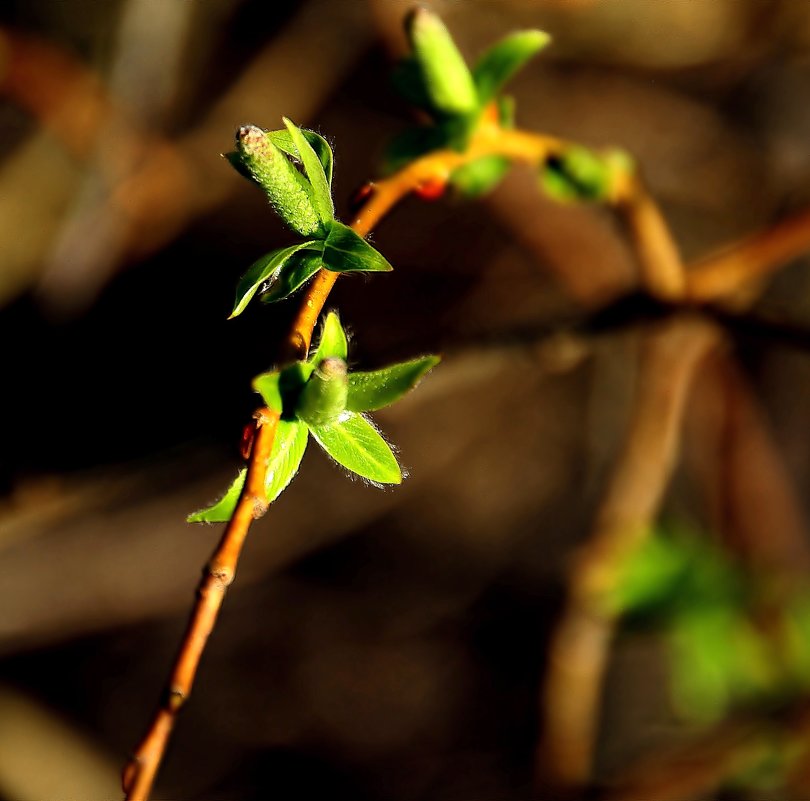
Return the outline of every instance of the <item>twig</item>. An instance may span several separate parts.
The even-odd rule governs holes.
[[[592,537],[575,559],[569,581],[567,606],[551,642],[548,670],[541,697],[543,733],[538,752],[538,779],[560,787],[578,786],[586,780],[590,772],[602,681],[617,618],[604,603],[605,595],[614,585],[619,564],[648,532],[656,514],[676,459],[683,412],[695,369],[710,348],[717,346],[719,331],[699,318],[680,317],[664,322],[647,333],[642,344],[641,362],[633,413],[630,426],[599,510]]]
[[[600,601],[615,579],[615,570],[624,553],[648,532],[669,479],[678,444],[677,435],[684,412],[684,402],[698,362],[718,340],[716,331],[712,337],[683,342],[683,351],[653,355],[643,363],[633,416],[625,445],[600,508],[593,537],[575,564],[570,578],[568,604],[552,640],[548,673],[541,694],[542,737],[537,753],[538,777],[562,788],[580,786],[590,774],[602,683],[616,621]],[[810,212],[802,212],[779,226],[699,262],[686,272],[680,265],[678,253],[662,215],[641,185],[618,188],[615,200],[631,234],[640,265],[643,285],[653,296],[666,301],[712,301],[733,294],[757,276],[764,275],[810,246]]]
[[[694,263],[686,273],[686,298],[693,302],[710,302],[731,295],[756,279],[765,277],[810,249],[810,209],[805,209],[768,229],[722,249]]]
[[[610,784],[608,789],[594,795],[601,801],[686,801],[712,791],[736,768],[745,763],[746,757],[756,745],[756,735],[762,731],[758,721],[724,721],[692,742],[642,759],[619,780]]]
[[[246,481],[233,515],[226,527],[220,542],[205,569],[197,594],[197,599],[161,702],[146,734],[123,772],[123,787],[128,801],[146,801],[179,711],[189,696],[202,652],[215,623],[227,589],[233,581],[242,547],[252,521],[263,515],[267,509],[266,496],[264,488],[266,467],[272,448],[279,415],[266,408],[257,413],[257,429],[250,456]]]
[[[790,585],[790,579],[804,579],[810,566],[810,553],[801,504],[783,460],[776,447],[766,419],[744,374],[728,353],[717,351],[707,360],[699,375],[687,421],[687,442],[694,445],[692,466],[708,499],[709,517],[715,523],[711,528],[722,535],[732,550],[751,566]]]
[[[234,514],[208,567],[163,700],[144,738],[124,771],[123,782],[127,801],[146,801],[167,745],[177,713],[188,695],[205,644],[215,621],[226,590],[233,579],[241,548],[257,509],[264,513],[264,483],[267,461],[278,416],[264,408],[258,413],[261,424],[249,458],[248,477]],[[529,163],[537,163],[560,146],[559,140],[517,131],[505,131],[493,126],[482,126],[465,153],[438,151],[415,161],[391,177],[378,182],[373,193],[351,225],[363,237],[400,200],[427,182],[446,181],[454,169],[483,155],[498,154]],[[317,320],[339,273],[322,269],[305,291],[298,313],[281,347],[280,362],[306,357]]]
[[[686,284],[684,269],[678,249],[670,230],[658,206],[647,191],[638,176],[629,176],[617,188],[613,201],[629,232],[635,253],[639,262],[641,284],[649,294],[661,301],[673,302],[682,300]]]

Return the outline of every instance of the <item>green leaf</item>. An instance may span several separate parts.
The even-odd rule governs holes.
[[[451,173],[450,182],[465,196],[471,198],[482,196],[495,188],[507,173],[511,165],[507,158],[493,155],[480,158],[458,168]]]
[[[263,256],[250,266],[237,285],[235,303],[229,319],[233,318],[242,313],[255,294],[266,282],[277,280],[279,272],[292,255],[303,249],[311,247],[322,247],[318,241],[308,241],[274,251]]]
[[[702,538],[682,533],[663,533],[647,538],[635,551],[628,555],[618,569],[614,588],[605,601],[613,613],[622,614],[630,625],[659,625],[663,622],[669,622],[685,613],[702,610],[741,607],[745,600],[745,583],[741,571],[721,549]]]
[[[367,372],[354,372],[349,374],[349,390],[346,408],[354,412],[372,411],[392,404],[413,388],[427,372],[431,370],[441,359],[437,356],[428,356],[393,365],[379,370]]]
[[[253,389],[262,396],[265,406],[280,414],[283,412],[283,402],[280,379],[281,375],[279,371],[271,371],[255,377],[252,382]]]
[[[732,705],[778,697],[781,681],[779,673],[780,661],[762,634],[742,615],[736,610],[725,607],[695,608],[676,620],[669,637],[672,661],[672,673],[674,700],[680,713],[697,722],[710,723],[720,719]]]
[[[323,242],[314,242],[310,247],[291,256],[275,274],[272,281],[262,293],[260,298],[263,303],[273,303],[287,298],[301,287],[316,273],[320,270],[323,264]]]
[[[414,56],[420,67],[428,95],[434,107],[443,114],[453,116],[470,114],[478,108],[478,98],[472,76],[462,56],[445,26],[438,17],[425,9],[419,8],[408,19],[407,30],[414,52]]]
[[[247,469],[243,468],[239,472],[237,477],[221,499],[212,505],[191,514],[187,517],[187,522],[191,523],[214,522],[225,522],[230,520],[244,485]]]
[[[239,128],[237,135],[237,148],[242,163],[254,180],[264,191],[276,211],[288,226],[303,236],[323,235],[324,230],[323,223],[315,207],[312,185],[293,164],[285,153],[276,146],[264,130],[255,126],[249,125]]]
[[[281,414],[283,419],[291,420],[295,419],[294,411],[302,391],[315,368],[311,363],[297,361],[288,365],[279,371],[271,371],[255,377],[252,382],[253,389],[262,396],[266,406]]]
[[[308,441],[308,430],[305,425],[297,421],[287,421],[282,419],[278,422],[273,446],[268,463],[265,484],[265,490],[268,504],[273,502],[289,484],[299,469]]]
[[[327,358],[337,358],[346,361],[348,353],[348,344],[346,334],[340,323],[338,314],[331,310],[325,318],[318,346],[308,359],[310,363],[316,365],[321,361]]]
[[[277,424],[273,445],[268,461],[265,482],[265,493],[268,504],[273,502],[289,484],[298,470],[305,451],[308,439],[308,431],[305,425],[296,421],[280,420]],[[243,468],[222,498],[214,504],[187,516],[187,522],[228,522],[232,517],[244,485],[247,469]]]
[[[336,423],[322,426],[309,426],[310,431],[321,446],[334,460],[351,471],[370,481],[382,484],[399,484],[402,479],[400,468],[389,446],[371,423],[359,414],[346,411]]]
[[[498,42],[486,51],[478,60],[473,70],[473,76],[480,104],[484,105],[494,98],[499,91],[506,83],[525,63],[550,42],[551,38],[547,33],[539,30],[527,30],[513,33]]]
[[[334,218],[334,207],[331,195],[330,185],[321,162],[315,151],[304,136],[301,130],[284,116],[284,123],[298,152],[313,191],[312,197],[315,208],[322,222],[327,225]]]
[[[333,174],[333,154],[330,146],[326,139],[314,131],[301,128],[301,132],[315,152],[321,164],[330,187],[332,182]],[[267,135],[278,148],[297,160],[301,160],[300,153],[287,129],[281,130],[268,131]]]
[[[393,269],[389,262],[365,240],[350,228],[337,220],[332,220],[326,240],[323,257],[324,267],[335,272],[362,271],[389,271]]]

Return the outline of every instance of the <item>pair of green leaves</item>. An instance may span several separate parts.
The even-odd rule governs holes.
[[[514,110],[511,99],[498,97],[500,90],[523,65],[551,40],[547,34],[538,30],[519,31],[504,38],[484,53],[470,70],[441,20],[425,9],[419,9],[408,18],[406,29],[413,53],[401,62],[394,76],[395,85],[407,100],[429,114],[433,121],[433,125],[409,129],[393,141],[387,153],[387,168],[394,170],[430,151],[447,148],[463,152],[487,107],[495,102],[501,126],[512,127]],[[509,161],[499,157],[487,157],[458,169],[449,179],[462,192],[469,195],[481,194],[493,188],[508,170]]]
[[[260,186],[283,221],[293,230],[305,238],[302,242],[265,254],[252,265],[238,283],[232,317],[239,316],[256,293],[261,293],[264,302],[274,302],[287,297],[301,287],[322,267],[337,272],[360,271],[389,271],[393,268],[382,255],[349,227],[335,218],[331,190],[334,157],[327,141],[315,132],[300,129],[284,117],[285,130],[265,131],[255,126],[243,126],[237,133],[237,151],[225,155],[231,164],[241,173]]]
[[[282,369],[260,375],[254,379],[253,387],[262,397],[265,404],[281,415],[268,463],[265,487],[268,502],[272,502],[287,486],[299,469],[310,434],[332,459],[350,471],[375,484],[399,484],[402,479],[401,470],[391,448],[365,414],[390,405],[415,386],[440,360],[435,356],[428,356],[369,372],[347,372],[346,365],[348,342],[336,313],[327,314],[318,346],[306,361],[296,362]],[[189,516],[188,522],[222,522],[230,519],[244,484],[246,472],[244,468],[220,501]]]

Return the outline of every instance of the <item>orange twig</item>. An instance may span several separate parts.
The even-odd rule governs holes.
[[[248,477],[234,514],[208,567],[164,697],[142,742],[124,771],[124,786],[127,801],[146,801],[167,745],[177,713],[187,697],[206,642],[215,621],[226,590],[232,581],[242,546],[252,520],[265,512],[264,489],[265,473],[278,415],[264,408],[260,413],[260,427],[249,458]],[[515,132],[503,132],[507,136],[499,138],[494,128],[483,128],[464,154],[442,150],[417,160],[393,176],[376,184],[375,191],[352,224],[355,231],[364,236],[401,199],[427,181],[446,181],[453,169],[486,154],[499,153],[519,160],[537,162],[558,144],[557,140]],[[298,313],[282,346],[282,361],[305,358],[318,317],[339,274],[322,269],[306,290]]]
[[[264,488],[266,467],[273,445],[279,414],[265,408],[257,413],[258,428],[252,447],[245,484],[233,515],[204,572],[193,611],[162,699],[154,718],[123,774],[123,785],[127,801],[146,801],[179,711],[189,696],[203,650],[215,623],[227,590],[234,579],[238,561],[244,541],[252,521],[263,515],[267,509],[266,496]]]

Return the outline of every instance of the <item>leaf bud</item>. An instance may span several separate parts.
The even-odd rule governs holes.
[[[414,55],[424,78],[425,87],[432,103],[439,112],[449,115],[466,115],[475,111],[478,105],[478,96],[471,73],[447,29],[439,17],[425,9],[420,8],[413,12],[406,23],[406,29],[414,51]]]
[[[236,137],[237,149],[242,165],[265,192],[276,211],[289,227],[304,236],[312,236],[321,232],[322,225],[313,202],[311,185],[281,150],[273,143],[264,130],[256,126],[248,125],[239,128]]]
[[[323,360],[319,363],[302,389],[296,408],[296,416],[308,424],[320,426],[336,422],[346,408],[348,393],[348,372],[346,363],[343,359],[330,357]]]

